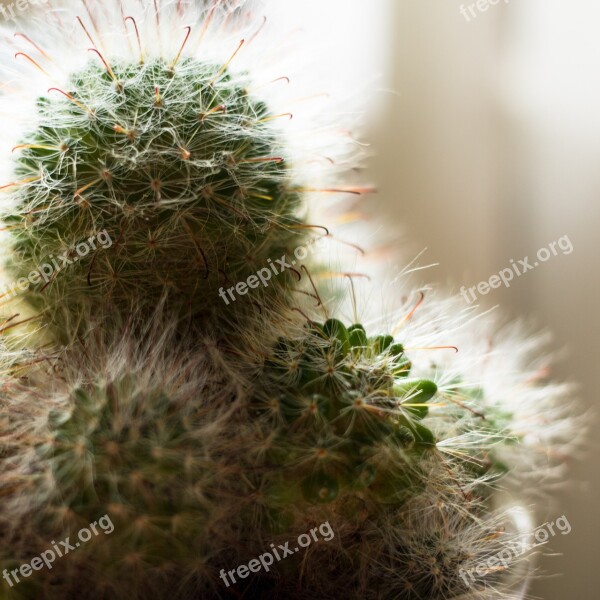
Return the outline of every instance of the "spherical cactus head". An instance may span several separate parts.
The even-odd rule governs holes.
[[[21,141],[15,177],[24,183],[15,190],[16,208],[7,219],[15,241],[12,271],[19,277],[30,278],[28,295],[57,319],[58,307],[73,315],[86,305],[96,310],[152,310],[160,299],[188,314],[209,316],[250,306],[249,298],[233,300],[218,291],[232,287],[265,266],[268,258],[277,258],[300,243],[299,198],[286,163],[282,141],[266,104],[248,94],[244,77],[231,75],[224,67],[184,57],[176,65],[157,58],[141,64],[113,61],[109,67],[92,63],[73,75],[66,90],[52,90],[38,101],[39,124]],[[253,293],[256,302],[285,288],[287,273]]]
[[[269,396],[257,400],[258,413],[275,421],[278,434],[270,450],[269,461],[279,467],[270,474],[275,489],[286,487],[285,503],[299,506],[326,505],[335,513],[351,514],[358,497],[374,506],[401,506],[410,498],[422,492],[425,476],[421,466],[429,461],[437,440],[425,421],[428,414],[428,404],[438,392],[434,381],[410,377],[410,363],[401,344],[394,343],[394,337],[387,335],[369,337],[361,324],[347,326],[338,319],[329,319],[322,323],[310,322],[298,336],[281,337],[267,361],[265,381]],[[275,506],[279,499],[276,493],[271,500]]]

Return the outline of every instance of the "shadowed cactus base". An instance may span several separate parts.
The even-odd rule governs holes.
[[[280,339],[269,353],[253,389],[247,386],[255,367],[227,357],[231,350],[212,343],[194,351],[174,352],[172,337],[148,332],[145,343],[136,345],[124,335],[108,346],[88,338],[83,355],[66,354],[60,377],[46,393],[48,399],[28,415],[29,392],[21,386],[7,400],[11,415],[7,430],[32,432],[7,447],[2,479],[17,482],[7,499],[10,506],[13,558],[0,566],[13,569],[45,549],[49,539],[63,539],[108,513],[115,531],[91,542],[15,589],[12,597],[75,598],[141,598],[153,593],[187,599],[192,590],[202,590],[203,597],[226,598],[231,591],[220,585],[219,570],[230,569],[328,520],[336,533],[336,543],[316,545],[307,556],[293,556],[268,572],[256,574],[236,588],[263,598],[299,598],[311,590],[314,598],[330,598],[335,589],[345,589],[345,597],[372,598],[366,590],[381,578],[377,564],[386,563],[403,574],[401,581],[419,591],[437,584],[457,592],[466,590],[457,570],[472,559],[459,540],[475,523],[475,515],[483,515],[485,493],[472,489],[467,498],[457,480],[470,485],[460,462],[450,463],[436,450],[437,437],[431,428],[429,406],[440,393],[432,380],[410,377],[411,364],[402,346],[390,336],[369,337],[361,324],[347,327],[335,318],[298,327],[296,335]],[[405,573],[417,542],[403,537],[391,542],[415,506],[431,519],[431,557],[444,548],[445,571],[436,575],[419,538],[422,566]],[[323,581],[321,561],[337,565]],[[400,589],[398,578],[389,577],[389,587]],[[239,373],[232,377],[229,364],[236,364]],[[449,597],[440,589],[431,599]],[[485,530],[492,536],[495,524],[489,522]],[[448,531],[438,524],[448,518]],[[303,581],[304,568],[313,575]]]
[[[2,474],[9,490],[6,500],[12,507],[10,524],[0,518],[0,534],[10,532],[12,559],[0,561],[2,568],[14,569],[46,549],[50,540],[77,539],[78,530],[109,514],[115,531],[90,541],[44,570],[10,590],[9,598],[123,598],[164,597],[197,587],[208,593],[212,585],[210,561],[226,561],[239,536],[239,498],[249,494],[243,476],[249,465],[236,458],[236,410],[244,396],[238,380],[228,382],[219,367],[218,351],[214,348],[183,356],[172,350],[175,340],[149,334],[151,341],[133,349],[127,338],[108,347],[89,340],[85,349],[93,358],[66,356],[60,372],[62,377],[46,390],[46,403],[26,416],[27,394],[14,393],[9,400],[12,415],[4,428],[14,432],[28,429],[26,439],[13,435],[13,443],[6,447]],[[22,469],[32,474],[24,479]]]

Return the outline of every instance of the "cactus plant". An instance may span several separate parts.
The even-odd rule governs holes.
[[[479,347],[484,325],[475,326],[449,301],[433,301],[401,317],[411,327],[390,332],[332,316],[306,269],[289,268],[246,297],[224,304],[218,290],[242,282],[309,239],[308,196],[315,190],[338,193],[344,186],[324,187],[320,173],[303,163],[316,146],[300,150],[277,123],[282,116],[273,98],[252,93],[254,70],[234,69],[232,59],[256,40],[264,22],[251,20],[250,35],[238,41],[247,20],[237,3],[156,2],[139,13],[139,4],[115,1],[111,14],[84,4],[89,21],[74,14],[95,55],[70,70],[62,86],[41,94],[32,80],[22,83],[36,116],[17,137],[5,221],[10,234],[8,274],[28,290],[20,296],[32,316],[17,320],[11,294],[6,295],[0,400],[0,572],[0,592],[10,599],[229,598],[485,599],[510,597],[510,561],[501,569],[487,569],[473,582],[462,576],[502,550],[519,533],[509,514],[495,507],[496,487],[526,476],[549,480],[548,448],[562,446],[555,456],[569,455],[575,435],[562,400],[568,388],[541,381],[528,353],[538,344],[501,331],[494,352]],[[115,528],[35,572],[21,573],[20,567],[67,537],[73,540],[105,514]],[[58,34],[47,51],[31,35],[21,35],[45,60],[18,53],[46,78],[66,40]],[[242,576],[237,566],[292,542],[291,556]],[[335,534],[329,541],[315,539],[302,553],[292,543],[325,522]],[[339,140],[339,160],[321,157],[306,162],[331,165],[333,179],[348,160],[347,141]],[[123,52],[115,40],[124,25],[132,26]],[[65,266],[45,273],[42,263],[63,256]],[[60,33],[72,8],[69,3],[56,14]],[[531,436],[542,415],[557,425]],[[166,39],[176,30],[185,32],[180,44],[172,49]],[[459,347],[443,346],[439,337],[451,334]],[[110,243],[90,247],[101,232]],[[184,24],[198,20],[203,24],[197,33]],[[142,43],[148,38],[157,41],[152,52]],[[304,122],[304,134],[319,122]],[[16,93],[1,99],[10,107]],[[433,347],[435,362],[422,348]]]
[[[85,301],[97,310],[141,310],[144,305],[152,309],[166,293],[170,302],[192,313],[211,316],[225,304],[214,301],[217,290],[227,282],[237,282],[257,271],[269,259],[300,243],[299,198],[281,153],[281,146],[268,123],[271,116],[264,102],[250,98],[242,82],[217,65],[183,57],[176,65],[160,59],[147,60],[142,64],[113,62],[109,69],[91,63],[71,77],[67,95],[39,99],[37,128],[24,136],[14,174],[25,182],[16,193],[17,208],[7,219],[15,238],[12,270],[16,278],[25,277],[46,261],[64,254],[78,266],[39,280],[36,289],[30,289],[29,297],[54,313],[65,306],[76,315]],[[95,247],[92,239],[102,230],[114,241],[110,248]],[[64,320],[52,315],[48,318],[64,325]]]

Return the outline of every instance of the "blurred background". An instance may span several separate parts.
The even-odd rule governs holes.
[[[474,285],[517,260],[568,234],[574,249],[571,255],[560,255],[482,299],[482,306],[500,305],[500,310],[512,316],[525,315],[555,334],[555,347],[568,350],[557,368],[557,376],[580,382],[584,404],[595,408],[598,398],[594,373],[600,352],[600,255],[600,35],[600,4],[591,0],[514,0],[491,5],[482,13],[474,2],[397,0],[381,3],[387,16],[386,46],[392,58],[383,75],[386,85],[400,94],[388,97],[374,128],[373,144],[378,155],[371,168],[382,192],[376,204],[409,232],[409,242],[429,246],[427,257],[441,265],[430,274],[456,287]],[[596,513],[600,487],[597,446],[593,440],[587,458],[572,467],[573,485],[567,486],[554,511],[566,515],[574,528],[570,535],[554,538],[550,550],[560,555],[543,557],[539,568],[554,576],[537,580],[530,593],[545,600],[585,599],[597,597],[600,578],[594,555],[600,539],[600,519]]]
[[[600,136],[600,4],[595,0],[335,0],[288,3],[291,18],[330,42],[325,60],[331,75],[328,87],[368,88],[366,140],[373,146],[368,176],[380,189],[369,201],[371,214],[410,258],[427,247],[421,263],[440,263],[425,274],[430,281],[446,285],[452,293],[481,282],[528,255],[533,260],[538,250],[567,235],[574,249],[571,254],[560,253],[526,274],[478,299],[482,309],[493,307],[512,318],[524,317],[554,334],[553,347],[563,352],[554,372],[557,378],[578,382],[585,409],[596,408],[598,395],[594,372],[600,351]],[[572,466],[568,482],[550,505],[538,507],[540,520],[566,515],[573,528],[571,534],[554,538],[539,562],[539,575],[530,591],[532,597],[550,600],[597,598],[600,572],[596,565],[596,549],[600,543],[600,519],[596,511],[600,492],[599,447],[594,438],[595,422],[591,422],[591,438],[586,456]]]

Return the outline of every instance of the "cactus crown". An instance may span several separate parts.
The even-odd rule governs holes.
[[[17,209],[8,220],[15,238],[14,271],[21,277],[64,252],[79,265],[46,282],[41,280],[36,287],[38,304],[52,312],[63,302],[71,312],[80,311],[82,302],[102,311],[107,307],[137,311],[153,308],[166,294],[170,302],[191,312],[211,315],[222,307],[215,291],[226,282],[237,283],[265,264],[267,257],[278,256],[300,238],[298,196],[283,158],[283,149],[265,102],[250,97],[241,78],[235,78],[219,66],[184,57],[176,66],[158,58],[144,64],[113,62],[109,71],[92,63],[72,76],[67,95],[39,99],[39,126],[26,136],[17,165],[18,176],[29,181],[17,191]],[[100,231],[106,231],[113,243],[110,248],[77,250]]]

